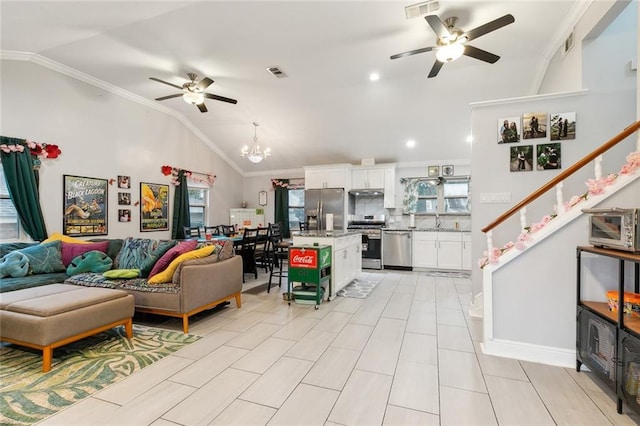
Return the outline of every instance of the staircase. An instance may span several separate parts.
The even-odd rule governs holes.
[[[575,246],[587,244],[587,218],[581,210],[599,205],[605,201],[617,203],[632,200],[634,206],[640,206],[640,139],[618,172],[603,176],[601,166],[603,156],[608,150],[638,131],[640,122],[635,122],[610,140],[562,172],[482,229],[487,238],[487,252],[478,262],[482,270],[483,291],[474,300],[471,315],[483,318],[483,351],[488,354],[570,367],[575,365],[575,303],[576,299],[575,274]],[[592,163],[595,177],[587,182],[588,190],[565,201],[562,189],[564,182],[578,171]],[[555,188],[555,205],[550,210],[556,213],[546,216],[531,224],[526,215],[527,206]],[[515,214],[519,214],[521,233],[512,241],[500,246],[495,246],[492,237],[494,230]],[[595,274],[607,274],[606,267],[602,270],[593,270]]]

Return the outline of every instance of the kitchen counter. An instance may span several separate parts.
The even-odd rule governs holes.
[[[293,246],[306,245],[327,245],[331,246],[332,257],[331,276],[331,289],[326,293],[329,301],[333,298],[336,292],[344,287],[357,278],[361,271],[362,265],[362,234],[357,231],[303,231],[292,235]]]
[[[471,230],[460,229],[450,228],[434,228],[436,227],[428,228],[417,228],[401,227],[396,228],[383,228],[382,231],[409,231],[432,232],[471,232]]]

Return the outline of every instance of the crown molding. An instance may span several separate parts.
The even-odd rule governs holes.
[[[0,50],[0,60],[7,60],[31,62],[89,84],[124,98],[173,117],[181,123],[196,137],[213,151],[224,161],[238,173],[242,176],[248,175],[233,161],[210,139],[198,128],[181,113],[111,84],[63,64],[43,56],[35,53],[14,51]]]
[[[474,102],[469,104],[470,109],[487,107],[514,103],[529,102],[543,100],[557,99],[575,96],[581,96],[589,93],[589,89],[583,89],[578,91],[564,92],[536,95],[525,96],[521,97],[509,98],[486,101]]]

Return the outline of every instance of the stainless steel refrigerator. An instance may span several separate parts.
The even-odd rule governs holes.
[[[327,230],[327,214],[333,215],[333,230],[343,230],[345,202],[345,198],[344,189],[338,188],[330,189],[311,189],[305,190],[305,219],[307,222],[310,230]]]

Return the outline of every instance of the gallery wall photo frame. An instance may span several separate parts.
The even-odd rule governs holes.
[[[118,212],[118,218],[119,222],[130,222],[131,220],[131,210],[129,209],[119,209]]]
[[[514,172],[533,171],[535,167],[533,159],[534,159],[534,145],[517,145],[510,148],[509,166],[510,172]]]
[[[140,185],[140,232],[162,231],[169,230],[169,185],[165,184],[160,184],[141,182]]]
[[[452,165],[443,165],[442,168],[442,176],[454,176],[454,166]]]
[[[117,180],[118,184],[118,188],[123,189],[130,189],[131,187],[131,181],[130,176],[119,175]]]
[[[108,179],[63,175],[63,234],[75,236],[91,236],[108,235]]]
[[[566,112],[562,113],[550,113],[550,140],[554,141],[559,140],[574,140],[576,136],[576,112]]]
[[[497,140],[499,144],[506,143],[516,143],[520,141],[521,135],[521,116],[513,116],[507,117],[499,118],[497,122]]]
[[[548,116],[546,112],[531,112],[523,114],[522,121],[523,135],[523,139],[546,138],[547,136],[548,120]]]
[[[536,147],[537,158],[536,162],[537,166],[537,170],[554,170],[561,169],[561,143],[557,142],[553,143],[539,144]]]
[[[439,166],[435,165],[437,166],[428,166],[427,173],[428,171],[428,177],[438,177],[440,172],[439,170]]]
[[[130,193],[126,192],[118,192],[118,205],[129,205],[131,204],[131,200]]]
[[[261,191],[259,191],[258,196],[259,199],[258,204],[261,206],[266,206],[267,204],[267,192],[263,190]]]

